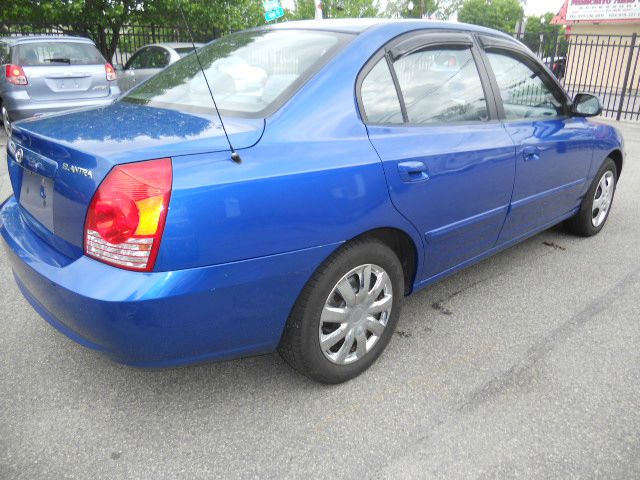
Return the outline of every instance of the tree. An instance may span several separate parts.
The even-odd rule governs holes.
[[[178,8],[181,4],[197,40],[208,40],[227,32],[248,28],[264,24],[262,2],[255,0],[63,0],[23,0],[19,2],[1,2],[0,11],[0,28],[2,22],[28,23],[33,27],[40,25],[54,26],[62,33],[86,36],[92,39],[107,59],[112,58],[126,25],[148,25],[176,27],[185,39],[183,22]]]
[[[517,22],[523,18],[524,11],[521,3],[517,0],[464,0],[461,8],[458,14],[458,21],[480,25],[510,33],[514,31]]]
[[[555,15],[551,11],[541,16],[531,16],[526,18],[526,27],[524,35],[520,38],[529,48],[535,52],[540,52],[542,57],[547,57],[556,55],[561,56],[565,55],[568,47],[564,37],[565,29],[563,25],[554,25],[551,22]]]
[[[323,13],[323,18],[352,18],[375,17],[379,15],[379,6],[377,0],[328,0],[322,1]],[[300,19],[311,19],[315,18],[315,5],[317,3],[313,0],[295,0],[295,10],[288,12],[287,18],[295,20]]]

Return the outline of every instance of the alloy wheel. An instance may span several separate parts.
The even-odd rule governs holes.
[[[592,204],[592,225],[597,228],[605,221],[611,205],[615,188],[615,180],[613,172],[609,170],[604,173],[599,182],[595,192]]]

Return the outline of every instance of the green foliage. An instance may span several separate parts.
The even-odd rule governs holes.
[[[331,19],[332,18],[354,18],[375,17],[379,15],[379,6],[377,0],[327,0],[322,1],[323,9],[323,18]],[[287,19],[292,20],[307,19],[311,19],[315,18],[315,0],[295,0],[295,10],[287,12]]]
[[[480,25],[510,33],[514,31],[517,22],[523,18],[524,11],[521,3],[517,0],[464,0],[461,8],[458,14],[458,20],[461,22]]]
[[[537,53],[540,52],[542,57],[561,56],[565,56],[568,48],[567,42],[564,36],[565,30],[564,26],[551,24],[551,21],[555,15],[551,11],[539,17],[533,16],[527,18],[525,34],[519,39],[524,43],[533,51]]]
[[[125,25],[151,25],[170,26],[183,30],[183,22],[177,7],[181,4],[197,40],[204,41],[228,32],[252,27],[264,24],[262,1],[252,0],[63,0],[20,0],[22,1],[0,2],[0,22],[33,24],[34,28],[38,25],[59,25],[62,32],[87,36],[93,39],[106,58],[112,58]],[[181,37],[185,39],[184,31]]]

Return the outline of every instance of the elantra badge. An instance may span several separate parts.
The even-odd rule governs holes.
[[[93,174],[92,170],[80,167],[74,165],[70,165],[66,162],[61,165],[63,170],[72,174],[80,175],[89,178],[93,179]]]

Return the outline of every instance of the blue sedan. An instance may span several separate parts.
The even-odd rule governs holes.
[[[496,31],[467,25],[409,21],[350,20],[288,23],[229,35],[172,65],[109,106],[14,123],[8,147],[8,167],[14,194],[0,209],[0,229],[19,288],[40,315],[67,336],[122,363],[150,368],[268,353],[277,349],[294,368],[319,382],[336,383],[351,379],[369,367],[387,346],[399,320],[403,297],[560,222],[576,235],[594,236],[606,225],[623,165],[623,140],[616,129],[586,119],[601,113],[600,100],[586,93],[570,99],[549,70],[522,44]],[[217,116],[208,87],[212,89],[221,117]]]

